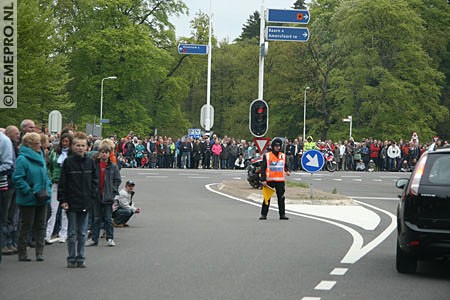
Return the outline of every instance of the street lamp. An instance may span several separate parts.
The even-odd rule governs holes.
[[[307,140],[306,139],[305,135],[306,133],[306,91],[311,88],[310,87],[306,87],[304,90],[304,109],[303,126],[303,141]]]
[[[100,128],[102,125],[102,121],[103,105],[103,84],[104,80],[114,80],[118,78],[115,76],[111,76],[109,77],[103,78],[101,81],[101,93],[100,110]]]
[[[342,119],[343,122],[347,122],[351,123],[348,125],[350,125],[349,134],[349,138],[353,137],[352,136],[352,116],[350,116],[352,115],[348,116],[348,118],[346,118]]]

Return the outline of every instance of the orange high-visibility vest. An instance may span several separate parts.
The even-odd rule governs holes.
[[[285,176],[284,171],[286,162],[285,155],[285,154],[280,152],[278,156],[278,158],[273,152],[269,152],[265,154],[266,156],[267,165],[266,172],[266,181],[276,181],[281,182],[285,181]]]

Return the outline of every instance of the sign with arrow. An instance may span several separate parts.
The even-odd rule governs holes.
[[[325,161],[323,155],[320,151],[316,150],[309,150],[304,153],[303,154],[301,160],[301,164],[303,168],[306,172],[313,173],[319,171],[323,168]]]
[[[208,47],[207,45],[197,44],[179,44],[178,47],[178,53],[181,54],[189,54],[204,55],[208,54]]]
[[[305,42],[309,40],[310,34],[308,28],[300,27],[292,27],[272,26],[268,26],[266,29],[266,39],[270,41],[288,41]]]
[[[262,155],[269,144],[271,140],[270,138],[253,138],[254,142],[260,154]]]
[[[281,23],[304,24],[308,24],[310,19],[310,14],[308,10],[294,10],[272,9],[268,9],[267,17],[267,21],[270,23]]]

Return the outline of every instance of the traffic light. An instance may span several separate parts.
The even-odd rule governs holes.
[[[262,137],[267,133],[268,129],[268,123],[269,111],[268,104],[263,100],[258,99],[253,101],[250,105],[249,114],[249,129],[253,136],[258,137]]]

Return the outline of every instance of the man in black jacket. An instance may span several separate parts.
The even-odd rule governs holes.
[[[98,178],[94,161],[90,158],[86,156],[87,146],[87,135],[81,132],[77,132],[73,138],[72,149],[73,155],[68,157],[64,162],[61,171],[58,188],[58,201],[61,203],[61,207],[67,211],[68,225],[68,238],[67,242],[68,252],[67,263],[69,268],[86,268],[84,253],[88,221],[88,211],[94,204],[98,196]]]
[[[92,227],[92,238],[87,241],[87,246],[97,246],[98,244],[100,232],[100,226],[103,221],[106,233],[107,246],[115,246],[114,237],[114,231],[112,217],[112,205],[116,196],[119,194],[119,186],[121,183],[121,178],[118,167],[110,161],[110,155],[111,149],[106,143],[99,148],[98,157],[94,158],[98,177],[99,179],[99,196],[94,206],[93,213],[94,211],[94,221]]]

